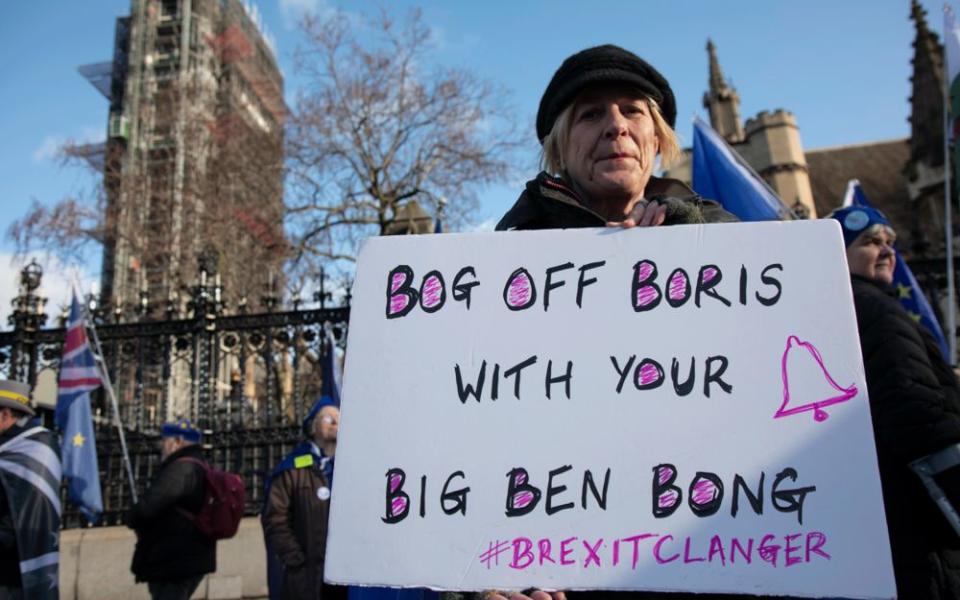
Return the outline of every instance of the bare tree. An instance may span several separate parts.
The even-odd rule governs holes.
[[[14,243],[17,254],[23,255],[33,250],[42,249],[68,261],[79,257],[90,244],[103,244],[105,235],[106,196],[101,175],[112,162],[116,151],[105,150],[103,164],[98,160],[92,164],[88,159],[92,151],[99,153],[99,149],[91,150],[88,146],[68,141],[59,148],[57,157],[61,167],[80,167],[88,170],[95,175],[93,186],[75,195],[69,195],[49,207],[35,199],[24,216],[10,224],[6,233],[7,238]]]
[[[22,253],[41,248],[61,257],[77,259],[88,245],[102,245],[108,254],[105,269],[115,264],[125,292],[105,290],[115,297],[126,296],[125,309],[140,289],[174,288],[193,282],[196,261],[181,259],[210,249],[218,255],[229,301],[245,298],[256,305],[269,266],[291,257],[294,274],[286,280],[296,289],[320,265],[338,263],[348,275],[360,238],[382,234],[412,200],[434,215],[445,200],[444,224],[449,230],[465,223],[476,209],[479,186],[509,178],[520,139],[505,92],[469,71],[435,64],[429,30],[416,10],[397,23],[385,11],[373,17],[353,18],[341,13],[325,19],[305,17],[303,25],[306,41],[296,55],[296,70],[307,82],[286,119],[283,162],[276,137],[262,132],[257,120],[248,118],[249,108],[221,101],[213,110],[203,78],[158,80],[155,98],[138,118],[150,126],[142,148],[115,137],[107,140],[102,160],[92,166],[96,182],[86,195],[66,198],[52,206],[37,203],[6,232]],[[226,73],[243,73],[246,83],[258,84],[258,76],[225,68],[229,63],[249,67],[249,59],[233,56],[239,46],[227,31],[210,42]],[[65,164],[85,164],[90,157],[89,147],[69,144],[61,152]],[[133,267],[109,254],[122,246],[124,255],[138,257]],[[285,207],[267,200],[284,196]],[[186,166],[178,175],[175,157]],[[156,310],[167,298],[155,297]],[[286,190],[279,189],[284,171]]]
[[[414,200],[434,215],[445,200],[444,224],[454,227],[463,224],[476,207],[476,189],[481,185],[505,179],[512,170],[513,154],[521,142],[504,92],[465,69],[437,65],[432,62],[430,33],[419,11],[414,11],[402,22],[395,22],[385,11],[374,17],[352,18],[340,12],[328,18],[305,17],[302,27],[307,43],[296,52],[296,70],[307,80],[287,127],[287,230],[296,264],[302,267],[330,261],[354,261],[357,242],[366,236],[383,234],[405,204]]]

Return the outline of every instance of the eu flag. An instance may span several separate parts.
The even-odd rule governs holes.
[[[68,500],[79,507],[88,522],[96,524],[103,509],[98,467],[91,412],[90,393],[102,385],[102,380],[86,335],[83,311],[74,291],[67,326],[59,379],[55,422],[62,435],[62,472],[68,483]]]
[[[909,267],[898,251],[894,248],[896,261],[892,285],[896,290],[899,301],[911,317],[925,327],[932,333],[940,348],[945,361],[950,364],[950,357],[949,348],[939,324],[927,299]],[[843,206],[865,206],[874,208],[867,199],[857,179],[848,181],[847,189],[844,197]]]
[[[692,173],[692,187],[700,196],[718,201],[728,212],[735,215],[742,221],[759,221],[792,219],[793,215],[769,186],[709,125],[697,117],[694,122]]]

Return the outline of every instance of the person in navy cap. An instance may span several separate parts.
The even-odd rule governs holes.
[[[271,600],[289,599],[318,600],[346,599],[346,588],[326,584],[323,579],[328,517],[340,414],[339,408],[332,396],[324,395],[311,409],[302,424],[305,439],[296,446],[273,471],[266,484],[265,503],[261,517],[268,554],[268,581]]]
[[[187,418],[162,425],[161,433],[161,465],[146,491],[129,512],[127,523],[138,535],[131,568],[137,582],[146,582],[153,600],[188,600],[206,574],[216,570],[216,541],[202,534],[194,524],[191,516],[200,510],[204,498],[206,482],[201,432]]]
[[[960,540],[935,505],[917,475],[910,469],[910,463],[960,443],[960,386],[952,368],[943,360],[940,348],[930,332],[911,318],[898,300],[898,293],[892,285],[896,259],[894,248],[896,233],[882,212],[867,206],[853,206],[835,210],[830,216],[841,224],[852,287],[874,431],[897,589],[898,598],[960,598]],[[960,468],[954,467],[936,478],[956,508],[960,497]]]

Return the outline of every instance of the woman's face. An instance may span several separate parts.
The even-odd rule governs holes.
[[[895,254],[893,248],[895,236],[890,230],[885,227],[871,229],[860,234],[846,250],[850,273],[874,280],[888,284],[892,283],[895,264]]]
[[[634,201],[642,196],[653,170],[655,157],[659,143],[649,105],[641,95],[621,87],[605,87],[585,92],[577,101],[573,110],[573,119],[568,140],[563,152],[563,161],[567,174],[590,199],[598,201],[624,197]]]

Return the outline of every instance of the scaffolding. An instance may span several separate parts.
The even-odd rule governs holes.
[[[230,204],[230,197],[211,197],[218,185],[209,181],[221,175],[210,171],[220,153],[244,154],[244,144],[261,144],[276,162],[282,160],[282,138],[287,109],[283,99],[283,82],[269,37],[265,32],[256,9],[242,0],[132,0],[130,16],[117,19],[113,60],[78,66],[81,75],[110,102],[106,141],[77,148],[77,154],[104,173],[110,215],[116,231],[107,233],[102,287],[117,310],[137,304],[143,293],[159,299],[174,296],[195,267],[196,257],[207,238],[203,224],[212,202]],[[281,245],[282,232],[264,230],[271,220],[246,206],[226,207],[226,216],[238,224],[252,242],[274,248]],[[278,173],[274,192],[260,202],[282,208],[282,182]],[[117,148],[122,158],[112,171],[104,157]],[[232,239],[211,240],[222,248],[231,248]]]

